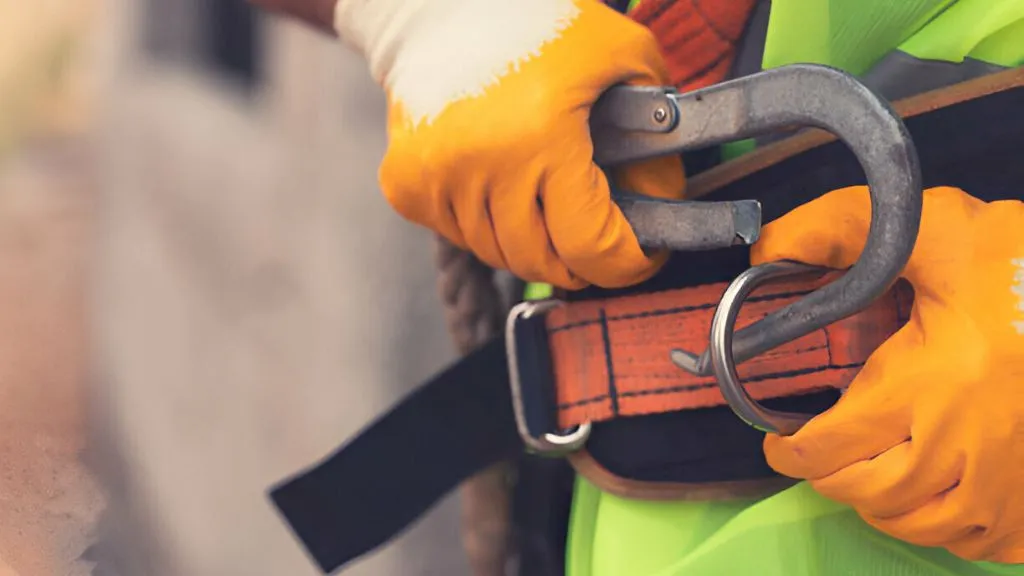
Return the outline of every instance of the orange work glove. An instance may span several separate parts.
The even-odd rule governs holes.
[[[549,282],[567,288],[580,288],[590,283],[612,288],[628,285],[652,276],[665,256],[644,254],[618,207],[611,201],[608,182],[594,162],[587,118],[592,104],[608,88],[619,83],[664,85],[668,77],[656,41],[647,29],[595,0],[338,0],[335,28],[368,58],[374,76],[384,87],[389,101],[389,147],[380,169],[381,187],[390,204],[405,217],[435,230],[456,244],[468,248],[493,267],[506,268],[525,280]],[[682,168],[677,157],[648,162],[624,182],[632,191],[662,197],[680,197],[684,186]]]
[[[940,546],[965,559],[1024,564],[1024,203],[1017,201],[985,203],[951,187],[926,190],[920,236],[903,276],[914,286],[915,298],[910,322],[875,352],[837,404],[791,437],[767,436],[764,447],[770,465],[784,475],[807,479],[824,496],[851,505],[870,525],[897,538],[922,546]],[[788,259],[835,268],[852,266],[865,242],[871,214],[866,187],[855,187],[837,191],[801,207],[766,227],[752,255],[755,262]]]

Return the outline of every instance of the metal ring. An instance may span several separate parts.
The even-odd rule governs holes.
[[[725,291],[712,320],[709,347],[711,369],[722,393],[733,412],[749,425],[764,432],[789,435],[794,433],[813,417],[805,414],[777,411],[766,408],[752,398],[740,381],[733,356],[733,342],[735,325],[740,308],[752,291],[762,284],[775,279],[823,270],[822,268],[791,262],[782,261],[764,264],[748,269],[734,280]]]
[[[739,363],[803,336],[864,309],[884,293],[906,265],[918,235],[923,201],[922,180],[916,149],[906,126],[890,104],[848,73],[821,65],[796,64],[777,68],[684,94],[672,94],[680,110],[677,126],[668,133],[607,129],[594,134],[597,162],[614,165],[680,151],[706,147],[787,128],[809,126],[821,128],[837,136],[856,157],[864,171],[871,201],[871,219],[865,245],[857,261],[842,277],[737,332],[733,351]],[[683,365],[707,366],[707,355],[696,361],[684,360]],[[644,229],[636,231],[640,238],[657,231]],[[625,100],[625,92],[615,97],[617,101]],[[613,90],[628,91],[631,87],[620,87]]]
[[[560,433],[545,433],[538,438],[531,434],[527,425],[523,403],[522,384],[519,370],[515,334],[516,325],[520,319],[528,319],[537,314],[542,314],[562,304],[559,300],[545,300],[543,301],[524,301],[513,307],[506,321],[506,345],[513,409],[518,432],[524,443],[530,451],[538,455],[552,457],[560,457],[581,449],[589,438],[593,425],[588,421],[571,430]]]

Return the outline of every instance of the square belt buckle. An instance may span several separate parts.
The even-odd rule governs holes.
[[[560,300],[524,301],[511,309],[506,324],[506,346],[512,402],[518,433],[529,451],[540,456],[561,457],[581,449],[586,444],[593,426],[588,421],[570,430],[558,433],[550,432],[538,432],[538,422],[544,421],[543,415],[537,416],[536,410],[528,412],[528,406],[534,407],[546,404],[536,391],[528,391],[534,396],[528,396],[523,385],[523,369],[527,361],[542,362],[542,354],[548,354],[546,346],[538,347],[536,338],[530,338],[539,330],[543,330],[543,317],[546,312],[563,304]]]

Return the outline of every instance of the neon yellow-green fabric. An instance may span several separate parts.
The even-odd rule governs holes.
[[[530,282],[526,284],[524,292],[524,300],[530,301],[547,299],[553,297],[553,286],[545,283]]]
[[[574,496],[567,555],[567,576],[725,576],[747,574],[762,576],[922,576],[945,575],[982,576],[1024,576],[1024,567],[962,561],[943,550],[918,548],[881,534],[863,523],[850,508],[824,499],[803,483],[769,498],[754,502],[648,502],[627,500],[604,493],[583,479],[578,479]],[[836,66],[858,75],[866,71],[882,57],[897,48],[919,58],[961,62],[965,56],[1003,66],[1024,66],[1024,0],[773,0],[763,67],[767,68],[803,61]]]
[[[856,75],[864,73],[881,58],[908,39],[926,23],[952,4],[954,0],[783,0],[772,3],[763,62],[765,69],[796,63],[815,63],[835,66]]]
[[[969,57],[994,64],[1011,67],[1024,65],[1024,2],[1017,0],[959,0],[937,16],[899,46],[900,50],[920,59],[960,62]]]
[[[767,68],[802,62],[829,64],[856,74],[863,73],[895,47],[920,59],[960,62],[969,57],[994,64],[1013,67],[1024,64],[1024,42],[1021,35],[1024,18],[1024,3],[1018,0],[857,0],[787,0],[773,3],[763,64]]]
[[[1024,66],[1024,25],[1024,17],[1009,25],[981,41],[970,53],[971,58],[994,64],[1010,67]]]
[[[627,501],[604,493],[581,478],[578,482],[571,522],[567,573],[573,576],[721,576],[742,575],[771,576],[1019,576],[1024,574],[1024,567],[965,562],[942,550],[920,548],[886,537],[866,524],[851,509],[821,497],[804,482],[760,502],[712,503],[668,503]],[[578,539],[589,539],[591,551],[588,555]]]

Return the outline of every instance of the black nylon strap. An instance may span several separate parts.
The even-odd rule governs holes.
[[[389,541],[466,478],[491,464],[513,457],[523,449],[512,414],[504,339],[498,339],[468,356],[432,379],[352,440],[322,462],[271,490],[272,500],[320,568],[327,573]]]

